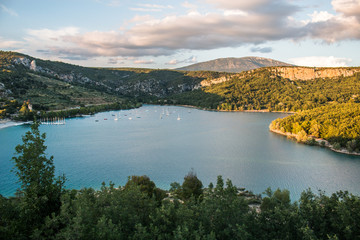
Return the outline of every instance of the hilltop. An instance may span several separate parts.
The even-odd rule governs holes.
[[[194,71],[209,71],[226,72],[239,73],[239,72],[251,70],[264,67],[285,66],[293,66],[293,65],[279,61],[267,58],[257,57],[243,57],[241,58],[221,58],[213,60],[194,64],[180,68],[177,70]]]
[[[189,72],[169,70],[147,69],[131,68],[91,68],[74,65],[61,62],[49,61],[36,58],[19,53],[0,51],[0,118],[8,117],[20,110],[22,102],[31,103],[35,111],[43,110],[43,111],[67,109],[98,105],[118,103],[122,106],[126,103],[124,107],[129,107],[134,106],[141,102],[146,102],[150,103],[171,95],[194,90],[201,87],[200,82],[204,80],[218,78],[230,74],[205,71],[193,72]]]
[[[126,106],[133,106],[137,103],[182,104],[210,109],[238,111],[248,110],[255,111],[296,111],[310,109],[324,105],[331,102],[338,102],[359,101],[360,85],[359,77],[360,68],[318,68],[291,66],[263,67],[239,73],[234,73],[207,71],[191,71],[130,68],[91,68],[51,61],[47,61],[18,53],[0,51],[0,115],[4,115],[6,105],[14,105],[8,115],[15,112],[15,108],[20,109],[22,102],[30,100],[35,110],[54,110],[71,108],[83,106],[118,103],[133,101]],[[13,99],[18,100],[18,105],[6,102]],[[275,64],[280,63],[274,60],[270,60]]]

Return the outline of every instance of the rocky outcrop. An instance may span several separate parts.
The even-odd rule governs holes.
[[[353,76],[356,72],[360,72],[360,68],[347,68],[343,67],[339,68],[321,68],[301,67],[271,67],[273,68],[269,68],[272,74],[278,76],[295,81],[298,80],[311,80],[319,78],[327,78],[342,77],[346,77]]]
[[[31,62],[31,60],[25,57],[21,57],[19,58],[14,58],[12,61],[13,64],[20,65],[20,64],[26,67],[30,68]]]
[[[20,57],[22,58],[14,58],[12,61],[13,64],[18,65],[22,65],[28,68],[28,69],[38,73],[49,75],[52,77],[60,79],[66,82],[73,83],[80,83],[82,84],[91,83],[98,86],[100,85],[106,88],[110,88],[109,87],[102,83],[101,83],[94,81],[87,77],[82,75],[81,73],[69,72],[71,73],[59,73],[47,68],[44,68],[36,64],[36,60],[32,60],[28,58],[24,57]]]
[[[0,97],[7,97],[12,94],[12,91],[8,89],[7,90],[5,86],[1,81],[0,84]]]
[[[35,71],[37,70],[36,61],[34,60],[32,60],[30,64],[30,68],[29,66],[30,70]]]
[[[222,76],[222,77],[214,79],[207,79],[200,82],[202,83],[200,83],[202,87],[206,87],[211,85],[213,84],[217,84],[228,81],[232,79],[232,76]]]
[[[325,79],[326,78],[349,77],[354,75],[355,73],[360,72],[360,67],[355,67],[351,68],[349,67],[327,68],[322,68],[300,67],[268,67],[266,68],[262,68],[248,71],[231,75],[232,76],[224,76],[219,78],[203,80],[201,83],[201,87],[206,87],[213,84],[217,84],[231,80],[235,77],[239,79],[243,78],[250,75],[253,75],[265,70],[269,71],[272,77],[279,76],[288,79],[292,81],[301,81],[299,80],[306,81],[321,78]]]
[[[114,70],[108,75],[108,79],[104,79],[104,81],[98,81],[90,74],[77,69],[69,71],[65,71],[53,70],[58,68],[45,67],[41,66],[41,60],[39,64],[33,59],[25,57],[17,57],[12,60],[13,66],[22,65],[28,69],[37,73],[64,81],[64,82],[80,84],[95,87],[99,87],[108,92],[115,92],[124,95],[130,95],[139,96],[144,94],[159,97],[164,97],[172,94],[181,93],[186,91],[190,91],[199,87],[199,83],[189,82],[184,81],[183,83],[172,84],[170,79],[166,77],[159,78],[153,77],[145,78],[140,78],[134,81],[133,78],[137,75],[133,72],[128,73]]]

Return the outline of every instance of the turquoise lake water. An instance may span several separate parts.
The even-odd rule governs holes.
[[[138,109],[99,113],[94,116],[67,120],[65,125],[41,125],[40,130],[47,133],[46,143],[48,156],[53,155],[57,174],[65,174],[68,180],[66,184],[67,188],[80,189],[84,187],[100,188],[102,182],[114,182],[116,186],[124,185],[130,175],[148,175],[160,188],[168,189],[173,181],[182,183],[184,177],[192,168],[206,187],[211,182],[215,183],[218,175],[231,179],[236,186],[243,187],[256,193],[262,193],[267,187],[286,189],[290,190],[292,200],[297,200],[303,190],[310,188],[314,191],[320,189],[329,194],[339,190],[347,190],[354,194],[360,195],[360,157],[339,154],[323,148],[308,146],[291,141],[282,136],[269,132],[268,127],[272,120],[288,115],[275,113],[213,112],[181,107],[146,105]],[[18,187],[16,175],[10,171],[14,165],[11,160],[16,145],[21,143],[21,136],[30,129],[28,125],[0,129],[0,195],[12,196]],[[118,121],[113,120],[118,115]]]

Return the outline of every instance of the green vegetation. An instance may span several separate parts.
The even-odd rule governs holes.
[[[318,79],[306,81],[292,81],[279,77],[274,77],[265,69],[260,69],[251,74],[246,75],[243,77],[234,77],[229,81],[205,87],[201,90],[195,91],[192,93],[184,93],[168,98],[175,103],[192,105],[201,107],[205,106],[214,109],[232,111],[254,110],[285,111],[287,112],[311,109],[317,107],[325,105],[331,102],[345,103],[351,101],[356,102],[360,102],[360,73],[350,77],[343,77],[327,79]]]
[[[18,214],[16,222],[18,230],[14,235],[7,233],[1,236],[7,236],[8,239],[20,237],[21,235],[28,236],[33,235],[33,230],[42,226],[46,217],[52,214],[59,214],[61,205],[61,196],[64,192],[65,176],[55,178],[55,168],[53,164],[53,156],[47,159],[45,152],[47,147],[44,145],[46,134],[40,134],[39,128],[39,123],[35,122],[31,127],[31,131],[28,131],[22,139],[24,143],[15,147],[16,155],[13,159],[16,168],[15,172],[21,183],[21,188],[17,194],[19,196],[16,200],[16,210]]]
[[[308,136],[325,139],[331,143],[336,150],[343,148],[350,152],[360,152],[360,103],[344,103],[342,104],[331,104],[310,110],[300,112],[282,119],[277,119],[272,122],[270,126],[270,130],[277,130],[283,133],[292,133],[302,137],[299,140],[307,141],[314,144],[313,140],[308,140]]]
[[[46,73],[36,73],[28,68],[21,64],[13,64],[14,59],[27,57],[31,60],[34,59],[20,54],[9,52],[1,52],[0,57],[0,119],[9,118],[17,120],[32,120],[36,114],[39,117],[72,117],[83,114],[90,114],[103,111],[133,108],[142,105],[134,99],[130,99],[107,91],[100,91],[96,90],[96,85],[89,88],[83,84],[66,82],[61,80],[57,77]],[[36,60],[54,66],[63,66],[63,70],[70,71],[71,67],[83,69],[88,69],[67,64],[38,60]]]
[[[158,100],[158,103],[172,104],[177,105],[185,105],[194,106],[207,109],[216,109],[221,101],[223,101],[224,98],[216,94],[209,93],[199,89],[195,90],[178,94],[174,95],[173,95],[168,99],[164,99]]]
[[[53,157],[47,158],[45,154],[46,146],[44,145],[45,135],[39,132],[37,122],[23,138],[23,144],[16,146],[17,155],[13,159],[22,188],[15,197],[7,198],[0,195],[0,235],[2,239],[250,239],[356,239],[360,237],[360,198],[347,192],[337,192],[328,197],[322,192],[315,194],[310,190],[304,191],[298,202],[291,202],[289,191],[278,189],[274,191],[267,189],[262,199],[246,196],[228,179],[225,185],[223,178],[219,175],[215,186],[211,183],[208,188],[203,188],[202,184],[193,171],[185,176],[183,184],[173,183],[168,193],[157,188],[147,176],[132,176],[124,187],[116,187],[111,181],[108,187],[104,182],[100,190],[85,188],[81,190],[63,190],[64,177],[55,178],[54,174]],[[260,204],[253,204],[256,199]]]
[[[11,96],[20,103],[24,101],[30,100],[36,110],[47,110],[63,109],[83,105],[109,104],[129,99],[133,101],[151,103],[189,105],[205,108],[229,111],[258,110],[280,111],[293,112],[311,109],[333,102],[342,103],[360,101],[360,74],[358,73],[351,77],[343,77],[324,79],[318,79],[306,81],[293,81],[275,76],[266,69],[260,69],[244,74],[236,74],[207,71],[196,71],[192,72],[169,70],[122,68],[88,68],[59,62],[45,61],[16,53],[6,52],[0,52],[0,81],[4,86],[0,85],[0,97],[7,99]],[[222,77],[230,78],[231,80],[196,90],[201,81],[217,79]],[[30,64],[32,60],[36,60],[36,71],[30,70]]]
[[[207,71],[192,72],[168,70],[123,68],[88,68],[59,62],[47,61],[12,52],[6,52],[0,51],[0,117],[13,117],[21,107],[21,103],[28,100],[33,106],[34,112],[41,111],[49,111],[69,109],[81,106],[86,106],[109,105],[114,103],[133,102],[134,104],[127,105],[135,105],[140,102],[155,103],[161,103],[166,102],[163,97],[184,92],[188,92],[194,96],[191,92],[201,81],[230,75],[229,73],[222,73]],[[6,101],[10,100],[16,100],[18,104],[15,111],[6,108],[5,105],[10,106]],[[216,107],[221,98],[215,96],[211,97],[217,100],[211,99],[211,108]],[[21,117],[21,119],[31,118],[33,116]],[[201,95],[198,99],[204,100]],[[31,66],[33,60],[35,64]]]

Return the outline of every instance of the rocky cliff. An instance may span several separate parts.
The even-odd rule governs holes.
[[[353,76],[356,72],[360,72],[360,68],[349,68],[345,67],[333,68],[321,68],[301,67],[273,67],[268,69],[276,76],[280,76],[287,79],[294,80],[312,80],[318,78],[327,78],[342,77],[346,77]]]
[[[224,76],[219,78],[203,80],[200,85],[203,87],[209,86],[213,84],[217,84],[228,81],[234,78],[234,77],[238,78],[242,78],[265,70],[269,71],[272,76],[277,76],[294,81],[302,81],[313,80],[319,78],[329,78],[346,77],[353,76],[355,73],[360,72],[360,67],[349,67],[327,68],[298,67],[293,66],[291,67],[271,67],[256,69],[236,74],[229,76]]]

